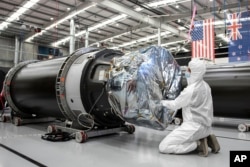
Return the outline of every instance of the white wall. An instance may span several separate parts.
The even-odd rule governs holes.
[[[31,60],[37,59],[38,47],[36,44],[29,43],[25,43],[23,44],[22,53],[22,61]]]
[[[0,67],[9,67],[13,66],[14,57],[15,43],[14,39],[12,39],[8,38],[0,37]]]
[[[8,38],[0,36],[0,67],[13,67],[14,65],[15,46],[15,39],[13,38]],[[28,43],[23,43],[22,52],[22,61],[31,60],[37,59],[38,49],[38,45],[40,44]],[[68,48],[60,48],[60,52],[64,53],[63,54],[63,56],[67,56],[69,53]]]

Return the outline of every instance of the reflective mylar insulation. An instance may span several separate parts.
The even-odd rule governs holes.
[[[124,120],[130,123],[159,130],[164,130],[172,120],[173,112],[165,108],[160,104],[160,100],[165,99],[175,99],[179,94],[181,90],[181,71],[179,66],[169,51],[162,47],[152,46],[132,53],[127,54],[121,57],[115,57],[112,61],[112,67],[109,74],[109,80],[107,86],[109,97],[109,102],[116,113]],[[129,85],[134,84],[134,88],[132,91],[128,91]]]

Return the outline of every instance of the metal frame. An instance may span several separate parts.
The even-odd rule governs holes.
[[[88,138],[96,137],[101,136],[118,133],[124,131],[130,133],[128,134],[133,134],[135,130],[135,129],[134,125],[126,125],[119,127],[115,128],[103,129],[100,130],[96,129],[91,129],[90,131],[86,131],[78,129],[70,128],[64,126],[56,125],[49,125],[46,132],[51,133],[58,131],[67,132],[74,136],[72,137],[75,138],[76,142],[81,143],[85,142]]]
[[[71,66],[75,61],[77,59],[84,54],[87,53],[95,51],[99,51],[98,50],[97,48],[90,48],[86,49],[80,49],[71,54],[69,57],[67,57],[61,66],[61,67],[56,78],[56,96],[58,104],[59,107],[62,113],[65,117],[65,118],[69,119],[74,122],[77,122],[77,117],[73,114],[72,113],[69,106],[67,102],[66,95],[65,85],[65,81],[67,78],[67,74]]]
[[[131,29],[139,30],[133,34],[128,34],[115,39],[110,45],[114,45],[129,41],[132,35],[136,38],[132,40],[137,40],[140,35],[146,36],[156,32],[148,31],[144,33],[139,25],[143,23],[153,27],[159,27],[163,29],[166,29],[171,32],[171,36],[174,34],[185,39],[189,28],[190,18],[192,7],[191,2],[183,1],[179,3],[180,8],[176,9],[174,3],[157,7],[152,7],[148,6],[142,1],[131,0],[127,1],[123,0],[118,2],[113,0],[80,0],[76,3],[72,0],[65,2],[56,2],[41,0],[37,5],[33,7],[18,20],[12,22],[7,29],[1,31],[1,35],[8,36],[20,35],[20,30],[24,35],[24,39],[26,39],[35,33],[28,30],[29,29],[21,30],[19,29],[22,24],[26,26],[30,25],[36,27],[46,27],[51,25],[55,22],[49,19],[53,17],[58,20],[66,17],[76,11],[78,11],[91,4],[94,4],[93,1],[98,2],[93,10],[88,10],[76,16],[76,25],[80,26],[79,30],[83,30],[87,27],[90,27],[119,14],[125,13],[129,16],[124,20],[117,22],[122,26],[108,25],[105,27],[100,27],[102,33],[98,33],[98,31],[91,31],[88,38],[91,43],[90,44],[107,39],[106,37],[112,37],[113,31],[116,34],[120,34],[125,31],[130,33]],[[197,14],[196,19],[203,19],[207,17],[206,14],[212,13],[210,15],[215,17],[216,20],[223,20],[223,10],[226,9],[230,12],[240,7],[242,11],[245,10],[249,2],[244,1],[237,3],[232,1],[226,0],[224,5],[220,5],[216,2],[198,0],[194,2],[197,6]],[[69,23],[65,20],[56,30],[57,37],[53,38],[55,30],[51,29],[34,38],[36,42],[40,43],[49,44],[56,41],[53,40],[64,38],[69,32]],[[0,8],[4,9],[5,13],[0,13],[0,22],[4,21],[15,10],[17,6],[22,6],[23,2],[10,2],[6,0],[2,0]],[[140,44],[137,48],[144,47],[148,45],[157,44],[157,42],[148,41]],[[140,12],[133,10],[132,6],[140,7],[144,10]],[[217,38],[216,44],[223,43],[221,44],[227,45],[222,39]],[[137,47],[134,46],[129,46],[124,49],[135,48]],[[67,7],[71,7],[71,11],[66,11]],[[178,30],[178,27],[186,28],[183,30]],[[178,19],[182,19],[181,23],[177,22]],[[216,34],[219,29],[224,29],[218,27]],[[57,4],[60,8],[56,8]],[[158,25],[160,21],[162,25]],[[186,48],[190,48],[188,44]],[[172,38],[168,41],[171,42]],[[42,10],[46,8],[48,10]],[[54,10],[56,12],[50,12]],[[169,47],[173,46],[164,46]]]

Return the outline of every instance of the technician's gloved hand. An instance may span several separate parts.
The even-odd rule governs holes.
[[[160,103],[162,106],[166,107],[167,100],[161,100]]]
[[[161,100],[160,103],[161,103],[163,107],[165,107],[169,109],[174,109],[171,107],[173,107],[172,103],[173,104],[172,102],[174,101],[166,100]]]
[[[135,92],[136,86],[136,80],[130,80],[126,83],[128,84],[128,89],[127,90],[130,95],[131,92]]]

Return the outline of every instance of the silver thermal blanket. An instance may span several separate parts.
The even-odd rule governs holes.
[[[181,88],[181,72],[180,67],[175,60],[170,52],[162,47],[152,46],[147,48],[118,57],[113,58],[112,62],[112,67],[109,73],[109,78],[107,86],[109,102],[111,105],[113,110],[125,121],[137,125],[160,130],[164,130],[172,120],[175,112],[163,107],[160,103],[161,100],[166,99],[174,99],[179,95]]]

